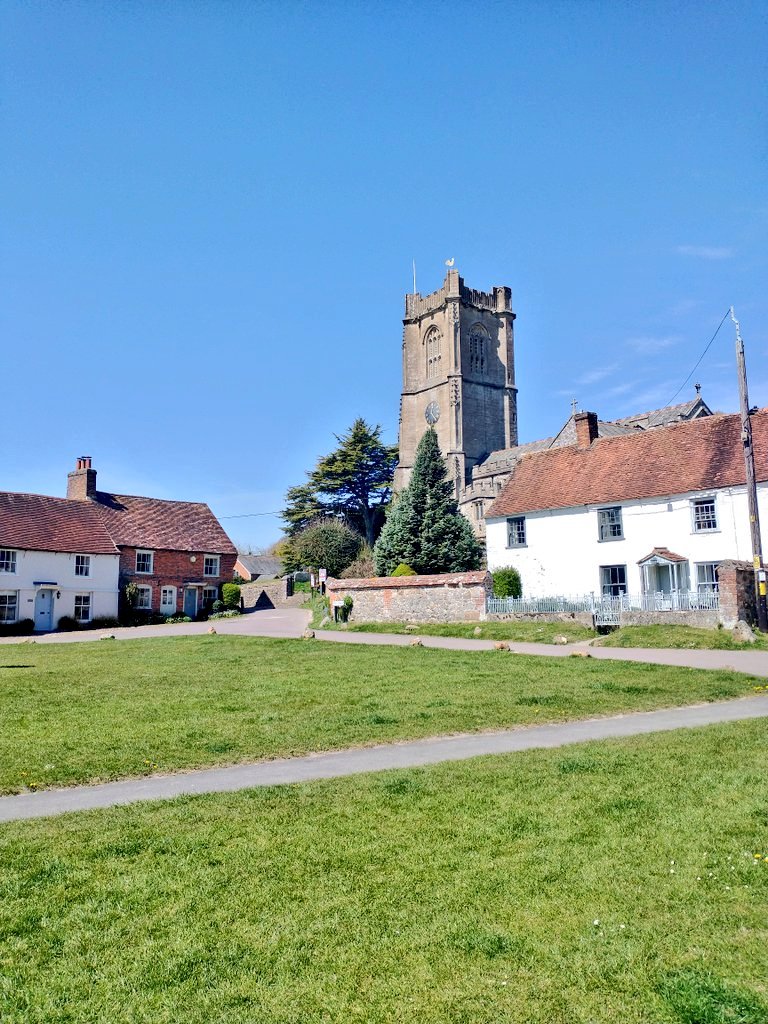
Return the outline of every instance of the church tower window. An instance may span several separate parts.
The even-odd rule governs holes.
[[[441,352],[441,343],[442,337],[438,327],[432,326],[427,332],[425,336],[426,356],[426,374],[428,379],[437,378],[440,374]]]
[[[482,375],[485,373],[487,333],[481,324],[477,324],[471,329],[469,340],[470,372],[475,374]]]

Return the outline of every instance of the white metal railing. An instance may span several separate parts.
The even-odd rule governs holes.
[[[715,590],[702,590],[633,594],[607,595],[591,594],[571,597],[561,596],[538,598],[504,598],[488,597],[485,610],[490,614],[542,614],[588,612],[600,619],[607,617],[616,618],[620,612],[639,611],[657,612],[719,610],[719,593]]]

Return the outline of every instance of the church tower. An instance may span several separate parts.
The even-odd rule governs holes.
[[[416,293],[406,295],[403,340],[403,382],[399,428],[399,463],[395,476],[395,490],[401,490],[408,484],[418,443],[428,426],[433,424],[458,498],[471,477],[471,469],[491,452],[517,445],[517,421],[513,327],[515,316],[511,307],[511,288],[495,287],[488,293],[466,287],[457,270],[450,269],[441,288],[426,296]]]

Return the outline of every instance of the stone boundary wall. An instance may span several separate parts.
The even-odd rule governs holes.
[[[591,612],[540,612],[536,613],[492,613],[487,616],[488,621],[522,622],[575,623],[589,628],[593,627],[593,616]]]
[[[755,587],[755,573],[752,564],[745,561],[727,560],[720,563],[717,570],[720,606],[720,620],[725,628],[733,628],[740,619],[751,625],[757,623],[757,613]]]
[[[326,586],[326,593],[331,603],[350,597],[354,604],[348,621],[357,623],[380,622],[436,623],[478,621],[486,619],[486,599],[492,592],[492,576],[486,571],[462,573],[442,574],[428,576],[390,577],[359,579],[328,579]]]
[[[250,611],[268,609],[284,604],[287,599],[287,592],[288,582],[287,578],[262,582],[257,581],[241,584],[241,591],[242,607],[244,611]]]
[[[702,610],[698,611],[636,611],[620,612],[620,627],[631,626],[664,625],[685,626],[708,629],[716,629],[720,623],[720,613],[715,610]]]

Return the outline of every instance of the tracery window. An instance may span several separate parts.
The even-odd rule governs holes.
[[[441,343],[442,337],[438,328],[434,326],[427,331],[425,336],[426,358],[426,374],[428,379],[434,378],[440,375],[441,352]]]
[[[481,324],[476,324],[471,330],[469,340],[470,372],[483,375],[485,371],[487,333]]]

